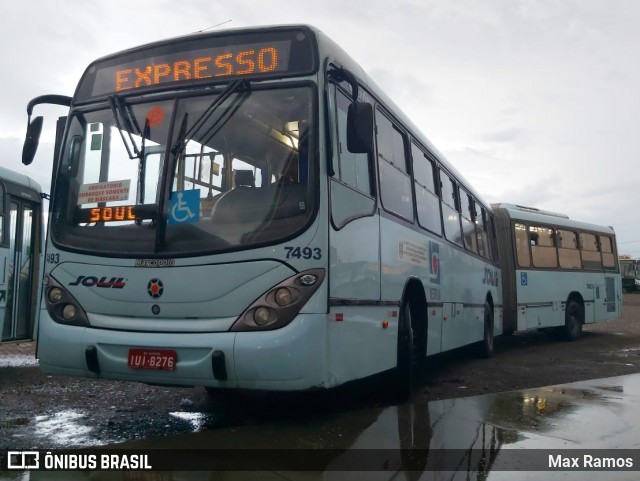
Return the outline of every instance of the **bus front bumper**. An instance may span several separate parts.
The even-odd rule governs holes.
[[[52,321],[46,310],[41,310],[38,338],[38,357],[42,371],[47,373],[82,376],[176,386],[201,386],[221,388],[290,391],[329,387],[325,374],[326,358],[326,314],[301,314],[285,327],[271,331],[195,333],[158,333],[118,331],[62,325]],[[177,362],[172,370],[132,368],[128,366],[129,349],[170,349],[176,352]]]

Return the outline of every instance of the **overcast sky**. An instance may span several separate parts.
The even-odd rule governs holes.
[[[85,67],[95,58],[143,43],[198,31],[227,21],[217,29],[284,23],[308,23],[318,27],[344,47],[489,202],[512,202],[565,213],[574,219],[613,226],[618,234],[619,253],[640,257],[640,1],[632,0],[415,0],[381,2],[373,0],[288,1],[256,0],[167,0],[51,1],[26,0],[4,4],[0,22],[3,98],[0,113],[0,163],[37,178],[49,190],[54,118],[65,113],[63,108],[37,107],[37,115],[45,115],[45,134],[35,163],[26,168],[19,162],[26,125],[26,104],[32,97],[51,93],[71,95]]]

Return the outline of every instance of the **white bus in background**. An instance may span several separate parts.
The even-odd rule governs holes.
[[[42,246],[43,238],[41,187],[37,182],[28,176],[0,166],[0,332],[2,341],[30,339],[34,336],[34,330],[37,320],[39,297],[42,275]]]
[[[574,340],[580,336],[583,324],[618,318],[621,314],[622,304],[621,278],[617,258],[616,238],[613,228],[572,220],[565,215],[518,205],[501,203],[492,205],[498,231],[498,242],[501,260],[504,313],[503,333],[539,328],[556,328],[562,331],[567,339]]]
[[[640,260],[636,260],[621,256],[619,259],[619,263],[622,279],[622,286],[625,291],[629,292],[633,292],[640,289]]]

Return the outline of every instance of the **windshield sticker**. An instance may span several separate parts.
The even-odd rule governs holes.
[[[155,127],[159,125],[164,121],[165,117],[165,112],[163,108],[159,106],[153,106],[147,113],[146,118],[146,122],[148,122],[149,127]]]
[[[168,224],[198,223],[200,214],[200,190],[196,189],[192,190],[176,191],[172,192],[169,207]]]
[[[130,191],[130,180],[121,180],[117,181],[111,181],[80,185],[77,204],[79,205],[84,204],[128,200]]]

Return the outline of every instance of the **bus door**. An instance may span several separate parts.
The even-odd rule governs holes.
[[[5,236],[0,262],[3,268],[0,278],[0,317],[3,321],[2,340],[30,339],[33,335],[35,309],[34,304],[38,299],[34,281],[34,268],[39,262],[33,257],[39,253],[36,243],[37,214],[40,204],[8,195],[7,200],[6,218],[4,222]]]
[[[616,318],[620,316],[618,298],[620,294],[616,292],[616,278],[613,276],[604,276],[604,285],[595,285],[595,291],[594,295],[595,303],[595,320],[604,320]]]

